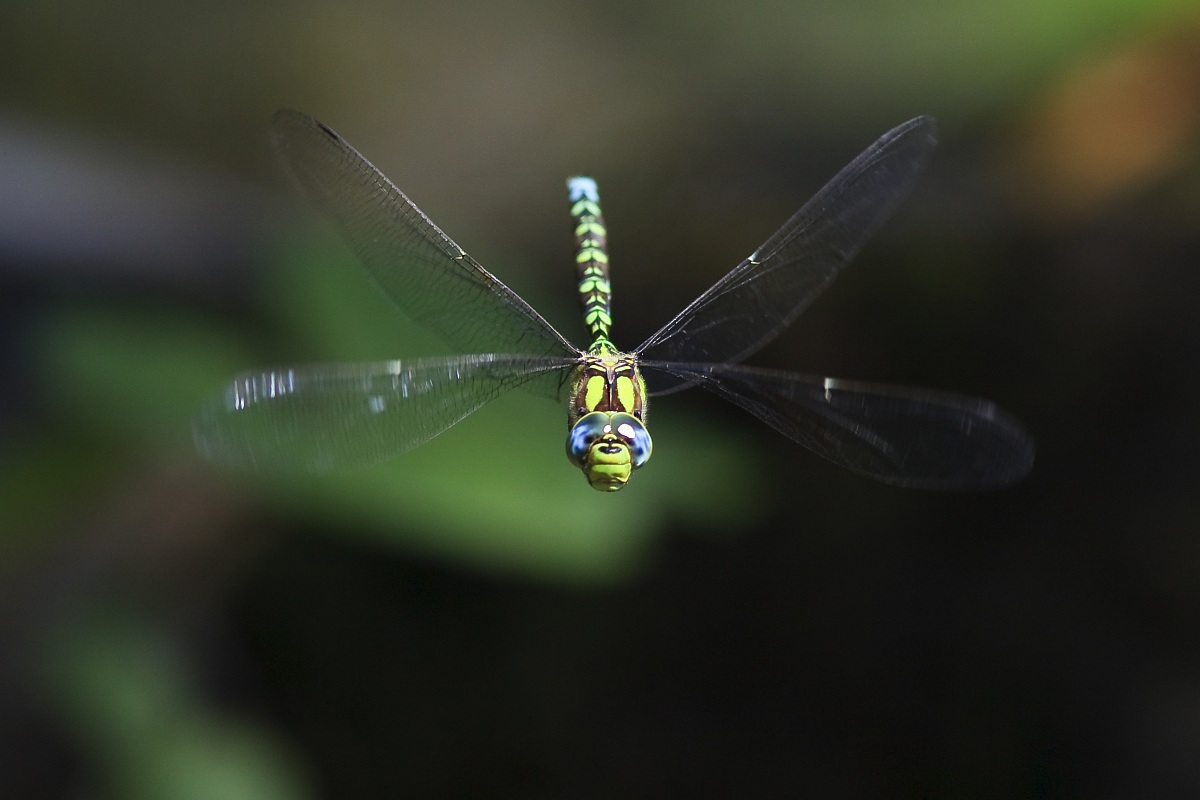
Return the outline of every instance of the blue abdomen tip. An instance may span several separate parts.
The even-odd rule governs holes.
[[[569,179],[567,183],[569,192],[569,197],[572,202],[583,199],[587,199],[595,202],[599,202],[597,183],[589,177],[577,176]]]

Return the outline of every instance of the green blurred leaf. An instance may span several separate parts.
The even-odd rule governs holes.
[[[40,541],[39,534],[71,514],[70,498],[94,490],[98,471],[96,466],[100,454],[92,444],[57,435],[45,437],[26,436],[8,442],[0,459],[0,560],[9,565],[20,559],[20,555]]]
[[[630,573],[642,560],[655,533],[674,518],[712,530],[729,530],[750,522],[757,482],[753,457],[734,434],[697,417],[680,417],[682,402],[652,413],[656,445],[654,461],[617,496],[594,492],[565,457],[565,411],[548,401],[517,391],[492,404],[419,449],[380,467],[319,478],[272,476],[234,479],[239,491],[260,487],[280,510],[346,530],[363,531],[380,542],[490,569],[569,581],[610,581]],[[296,361],[391,358],[446,350],[410,325],[370,284],[348,254],[325,241],[286,249],[263,294],[270,302],[268,317],[279,322],[280,341],[256,355],[214,323],[178,314],[106,308],[74,308],[49,320],[42,339],[43,375],[58,408],[76,424],[100,431],[119,447],[190,450],[190,417],[201,398],[239,371],[279,360],[283,346]]]
[[[190,450],[190,418],[197,399],[213,388],[223,375],[248,356],[234,337],[203,318],[173,311],[158,311],[137,307],[87,306],[77,305],[61,310],[44,320],[35,345],[47,407],[63,413],[71,426],[96,431],[111,438],[118,447],[148,445]]]
[[[294,800],[311,796],[295,761],[275,735],[247,718],[213,712],[196,694],[177,646],[144,618],[103,607],[57,630],[46,655],[44,689],[104,777],[108,796],[125,800]]]

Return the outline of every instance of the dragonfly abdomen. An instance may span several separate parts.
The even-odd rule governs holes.
[[[572,178],[568,181],[569,196],[572,203],[571,215],[575,223],[576,259],[579,290],[584,310],[584,320],[595,343],[608,339],[611,323],[611,287],[609,276],[607,245],[607,233],[600,208],[597,186],[593,179],[581,176]]]

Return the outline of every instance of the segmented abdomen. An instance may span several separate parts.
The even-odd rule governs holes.
[[[572,218],[575,222],[576,258],[579,290],[584,310],[584,320],[594,341],[592,350],[602,343],[607,343],[611,326],[611,291],[606,240],[607,234],[600,208],[597,186],[593,179],[581,176],[572,178],[568,182]]]

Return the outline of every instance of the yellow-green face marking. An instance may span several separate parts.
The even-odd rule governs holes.
[[[648,461],[652,451],[652,441],[643,423],[631,415],[621,412],[613,413],[597,411],[585,415],[572,427],[567,443],[567,458],[583,470],[590,486],[600,491],[617,491],[625,486],[633,472]]]

